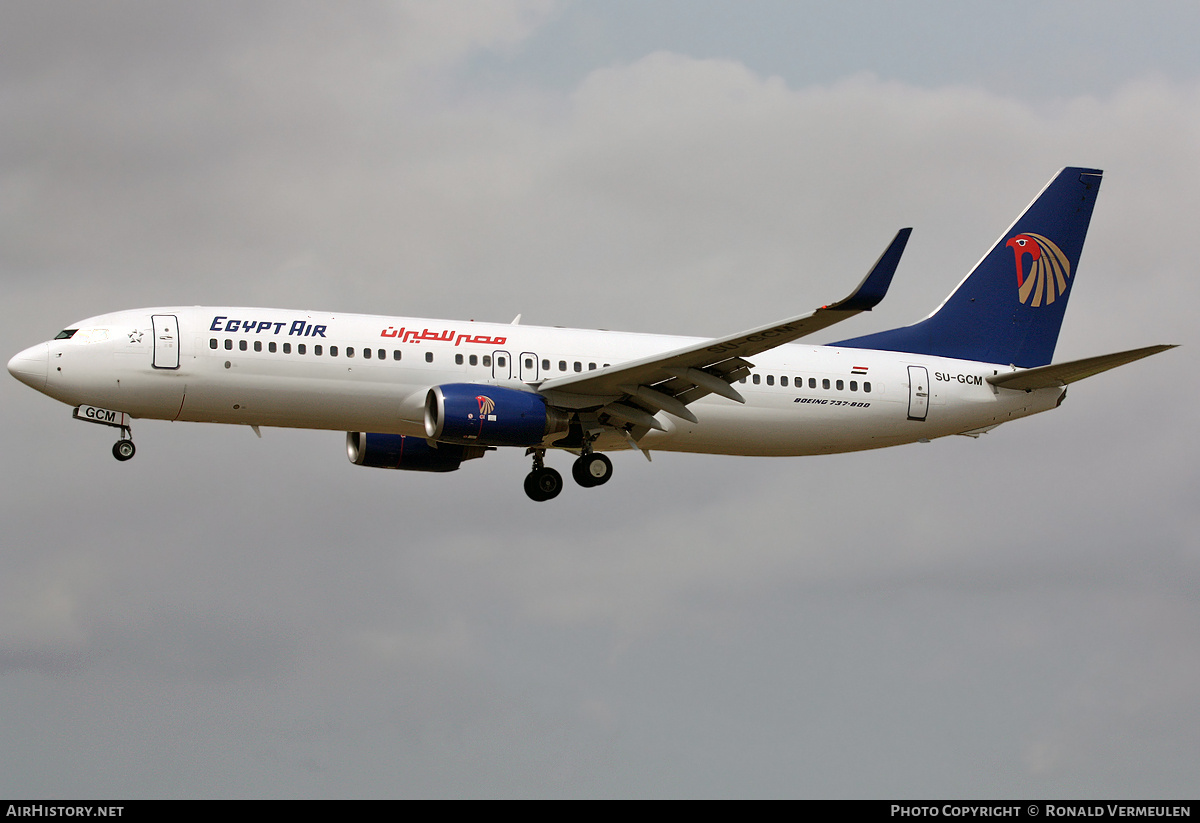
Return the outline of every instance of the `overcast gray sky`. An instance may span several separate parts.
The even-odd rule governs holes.
[[[0,5],[0,273],[5,295],[4,358],[91,314],[155,304],[257,305],[495,320],[716,336],[817,307],[852,288],[900,226],[916,227],[887,302],[833,331],[831,340],[910,323],[934,307],[1060,166],[1089,165],[1107,170],[1057,354],[1063,360],[1169,341],[1185,347],[1072,386],[1061,409],[986,434],[865,454],[781,459],[617,454],[614,481],[537,506],[523,496],[524,456],[499,452],[445,477],[354,468],[338,434],[139,421],[137,459],[118,465],[107,430],[72,422],[69,409],[7,378],[0,385],[4,414],[0,561],[0,795],[56,797],[501,796],[1194,797],[1200,764],[1200,577],[1195,374],[1200,145],[1200,8],[1194,2],[836,3],[748,2],[94,3],[10,1]]]

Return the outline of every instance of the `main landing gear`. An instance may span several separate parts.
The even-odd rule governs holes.
[[[588,488],[604,484],[611,478],[613,470],[611,460],[601,453],[589,453],[582,455],[573,462],[572,469],[572,476],[580,486]]]
[[[537,502],[542,502],[554,498],[561,492],[563,485],[562,477],[556,470],[546,467],[533,469],[527,476],[524,482],[524,488],[528,497]]]
[[[525,493],[534,501],[541,502],[555,498],[563,489],[563,480],[561,474],[557,471],[544,465],[545,449],[530,449],[529,453],[533,455],[533,468],[524,481]],[[603,454],[591,451],[590,444],[586,444],[583,452],[572,464],[572,476],[579,485],[586,488],[602,485],[612,477],[613,469],[610,459]]]
[[[530,449],[528,453],[533,453],[533,468],[524,480],[524,489],[528,497],[537,502],[542,502],[556,497],[562,491],[563,483],[562,476],[554,469],[544,466],[545,449]]]

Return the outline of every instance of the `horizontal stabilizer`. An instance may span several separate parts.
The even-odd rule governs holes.
[[[1020,390],[1031,390],[1063,386],[1108,370],[1161,352],[1176,347],[1175,345],[1157,345],[1138,349],[1002,374],[985,378],[988,382],[1000,388]]]

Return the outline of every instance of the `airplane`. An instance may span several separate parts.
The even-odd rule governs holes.
[[[977,437],[1003,423],[1058,407],[1070,383],[1174,347],[1158,345],[1051,365],[1051,361],[1102,177],[1101,170],[1067,167],[1057,173],[939,307],[913,325],[821,345],[794,342],[878,305],[887,291],[912,229],[901,229],[850,296],[807,313],[717,339],[529,326],[478,322],[240,307],[164,307],[115,312],[82,320],[9,360],[10,374],[35,389],[73,407],[74,418],[120,429],[112,454],[122,462],[135,456],[130,421],[139,418],[248,425],[261,437],[260,426],[345,430],[348,457],[356,466],[446,473],[499,447],[524,448],[533,461],[523,489],[534,502],[554,499],[565,485],[559,472],[544,463],[550,449],[573,453],[572,478],[584,488],[608,482],[614,470],[605,452],[634,449],[649,459],[653,450],[759,456],[815,455],[879,448],[959,434]]]

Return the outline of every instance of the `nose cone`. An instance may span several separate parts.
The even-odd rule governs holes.
[[[48,343],[41,343],[17,354],[8,363],[8,370],[17,379],[29,386],[40,391],[44,389],[47,383],[48,365]]]

